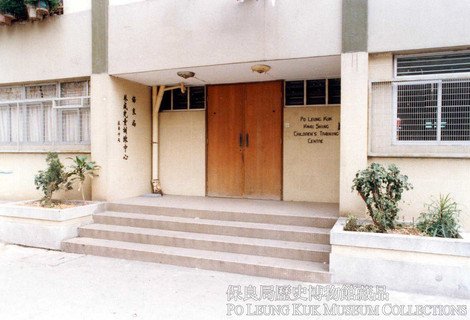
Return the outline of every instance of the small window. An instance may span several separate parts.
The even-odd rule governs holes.
[[[205,99],[206,99],[204,86],[198,86],[196,87],[187,87],[187,89],[183,94],[180,88],[175,89],[167,91],[165,91],[159,111],[184,110],[196,110],[205,108]]]
[[[427,75],[446,74],[463,73],[470,72],[470,52],[459,52],[455,53],[419,55],[414,55],[398,56],[396,59],[396,76],[412,76]]]
[[[203,86],[199,86],[197,87],[190,87],[189,89],[190,103],[190,109],[204,109],[205,105],[205,87]]]
[[[159,111],[167,111],[171,110],[171,109],[172,91],[165,91],[163,95],[162,101],[160,107]]]
[[[173,110],[183,110],[188,108],[188,93],[187,89],[184,93],[179,89],[175,89],[177,90],[173,90]]]
[[[341,79],[317,79],[297,81],[285,81],[285,106],[316,106],[330,104],[328,105],[340,104],[341,100]]]
[[[307,105],[318,105],[325,104],[326,102],[326,80],[322,79],[324,80],[308,80],[307,83],[307,94],[306,98],[307,102]]]
[[[341,102],[341,79],[328,79],[328,104],[340,104]]]
[[[288,105],[303,105],[305,104],[304,99],[305,92],[304,91],[304,81],[286,81],[285,84],[285,104]]]

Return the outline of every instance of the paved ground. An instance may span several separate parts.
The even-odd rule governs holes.
[[[289,285],[293,287],[299,285],[310,290],[310,284],[276,280],[148,263],[72,254],[7,245],[0,247],[0,319],[12,320],[17,319],[85,319],[89,320],[124,319],[183,319],[187,320],[200,319],[311,319],[319,317],[307,316],[292,316],[293,308],[292,303],[301,303],[305,305],[320,304],[319,312],[324,313],[323,302],[330,308],[335,301],[320,301],[270,302],[271,307],[278,305],[290,306],[288,312],[291,316],[245,316],[249,312],[254,313],[255,307],[268,304],[267,300],[257,301],[227,301],[227,292],[230,284],[235,286],[230,292],[235,292],[238,285],[243,289],[251,284],[258,289],[263,285],[284,286]],[[360,302],[355,305],[380,304],[380,314],[390,312],[391,308],[385,304],[410,305],[461,305],[470,310],[469,301],[433,296],[428,296],[390,292],[389,302]],[[398,317],[402,319],[469,319],[470,315],[451,317]],[[232,316],[226,317],[229,302],[234,306]],[[325,317],[325,319],[351,319],[351,317],[336,317]],[[352,319],[377,319],[373,316],[364,317],[359,316]],[[243,310],[244,317],[236,316],[234,312]],[[308,313],[308,309],[297,309],[304,314]],[[246,304],[253,304],[250,312]],[[277,307],[282,311],[286,312],[286,307]],[[354,304],[342,301],[336,304]],[[379,318],[390,319],[390,315]]]

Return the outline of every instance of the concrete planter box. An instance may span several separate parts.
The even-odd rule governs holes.
[[[332,246],[330,257],[330,271],[332,275],[332,282],[337,283],[363,284],[370,285],[385,285],[387,289],[428,294],[437,294],[462,298],[470,298],[470,239],[468,234],[462,234],[462,239],[450,239],[392,234],[384,234],[344,231],[345,218],[340,218],[331,231],[330,241]]]
[[[5,203],[0,205],[0,241],[14,244],[51,249],[60,250],[62,240],[73,238],[78,235],[77,231],[79,226],[85,225],[93,222],[92,214],[105,210],[105,203],[101,202],[88,202],[84,205],[65,209],[56,209],[22,206],[29,201]],[[77,201],[79,204],[83,201]]]

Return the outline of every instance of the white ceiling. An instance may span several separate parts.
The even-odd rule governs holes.
[[[183,80],[175,74],[179,71],[192,71],[196,73],[196,78],[184,80],[185,85],[193,85],[216,84],[267,81],[274,80],[290,80],[322,78],[339,77],[341,68],[340,55],[333,56],[267,61],[260,61],[245,63],[239,63],[207,66],[191,67],[176,69],[151,71],[143,72],[120,74],[115,74],[114,76],[151,86],[158,85],[173,85],[181,82]],[[251,66],[255,64],[266,64],[271,66],[271,70],[266,74],[259,74],[251,71]]]

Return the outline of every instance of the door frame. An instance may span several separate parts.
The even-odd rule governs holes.
[[[270,200],[273,201],[284,201],[284,184],[283,186],[284,178],[284,120],[285,98],[284,96],[285,92],[285,80],[268,80],[270,81],[248,82],[239,82],[233,83],[215,84],[207,85],[205,92],[206,96],[205,99],[206,103],[205,114],[205,139],[206,137],[205,146],[205,197],[216,197],[214,196],[209,196],[208,193],[208,145],[209,141],[208,132],[208,102],[209,104],[208,95],[209,91],[207,87],[212,85],[216,86],[231,85],[238,85],[251,84],[282,81],[281,92],[281,123],[279,124],[281,132],[281,154],[280,183],[281,188],[280,193],[280,200]],[[258,200],[262,200],[264,199],[244,198],[232,197],[228,199],[237,199]]]

